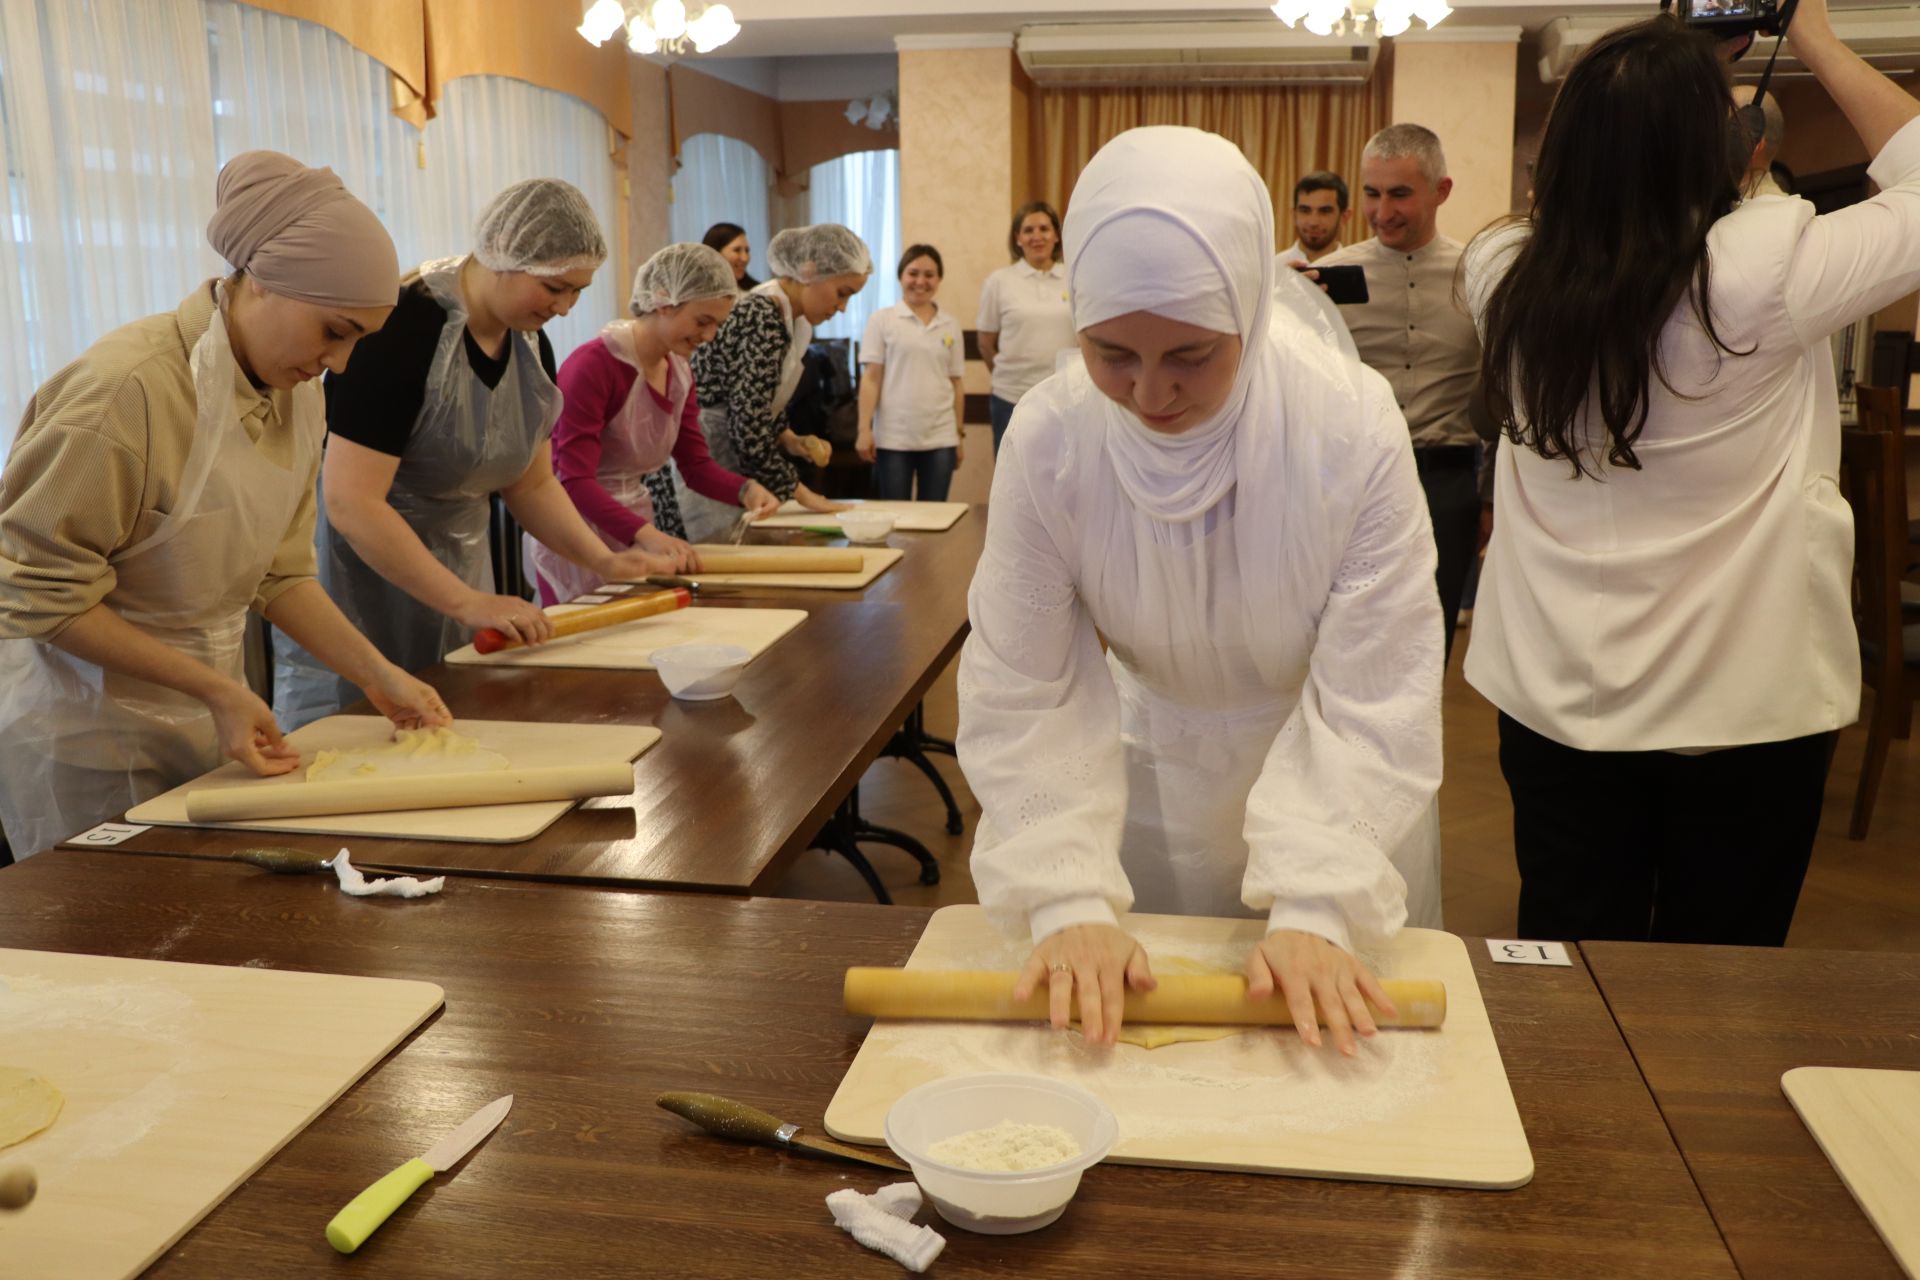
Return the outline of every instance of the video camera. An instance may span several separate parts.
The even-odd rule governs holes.
[[[1682,22],[1725,40],[1758,35],[1782,36],[1786,33],[1799,0],[1662,0],[1661,12],[1673,11]]]

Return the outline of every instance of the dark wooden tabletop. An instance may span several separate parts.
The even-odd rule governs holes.
[[[494,879],[454,880],[440,897],[418,901],[344,899],[324,878],[279,877],[228,862],[57,850],[0,873],[0,944],[19,947],[428,980],[446,988],[446,1008],[244,1183],[148,1273],[155,1278],[227,1276],[492,1277],[888,1277],[902,1272],[834,1227],[822,1200],[841,1185],[872,1191],[891,1174],[712,1139],[652,1105],[660,1090],[701,1089],[750,1102],[813,1131],[868,1027],[838,1007],[845,966],[903,963],[929,914],[921,909],[628,891]],[[1030,1236],[986,1237],[936,1223],[949,1242],[933,1272],[946,1276],[1475,1277],[1723,1277],[1736,1273],[1586,970],[1491,965],[1476,946],[1476,968],[1538,1169],[1530,1185],[1504,1193],[1114,1166],[1094,1167],[1062,1221]],[[518,1098],[510,1120],[468,1162],[414,1197],[349,1261],[332,1253],[321,1230],[344,1200],[435,1140],[477,1105],[507,1091]]]
[[[1920,1070],[1920,955],[1617,943],[1583,943],[1591,969],[1743,1274],[1749,1280],[1808,1280],[1813,1277],[1898,1280],[1900,1269],[1785,1097],[1779,1081],[1786,1070],[1805,1065]]]
[[[804,848],[957,651],[967,631],[966,594],[984,539],[985,510],[977,507],[946,532],[892,535],[907,555],[862,592],[754,589],[703,598],[699,607],[803,608],[810,617],[751,664],[730,699],[696,704],[672,700],[655,672],[554,668],[437,666],[422,673],[459,718],[657,725],[664,738],[637,763],[633,797],[587,802],[529,842],[482,844],[358,837],[351,844],[357,862],[412,870],[745,893],[771,884]],[[124,852],[229,852],[265,842],[332,853],[340,837],[157,827],[117,848]]]

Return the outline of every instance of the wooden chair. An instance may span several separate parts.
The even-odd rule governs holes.
[[[1855,389],[1858,422],[1861,430],[1890,433],[1898,437],[1904,433],[1903,399],[1898,388],[1857,384]],[[1920,521],[1910,519],[1907,523],[1907,547],[1903,568],[1903,574],[1910,574],[1920,566]],[[1920,583],[1907,582],[1901,586],[1903,609],[1909,622],[1920,622]]]
[[[1875,691],[1867,745],[1849,830],[1850,839],[1864,840],[1892,739],[1910,737],[1913,699],[1920,694],[1920,626],[1904,626],[1900,593],[1908,546],[1904,441],[1902,433],[1848,428],[1842,431],[1842,480],[1855,520],[1855,610],[1862,652],[1863,684]]]

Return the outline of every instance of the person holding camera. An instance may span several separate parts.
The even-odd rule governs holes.
[[[1488,407],[1507,439],[1495,469],[1497,520],[1478,595],[1466,677],[1499,708],[1501,764],[1514,801],[1521,937],[1783,944],[1812,850],[1836,731],[1858,716],[1861,665],[1849,604],[1853,517],[1838,487],[1840,420],[1827,336],[1920,286],[1920,103],[1848,50],[1832,32],[1825,0],[1802,0],[1786,39],[1842,110],[1870,153],[1879,196],[1822,217],[1805,200],[1742,200],[1741,176],[1760,129],[1736,113],[1720,41],[1666,15],[1604,35],[1572,67],[1547,120],[1530,212],[1475,239],[1464,260],[1464,295],[1481,331]]]

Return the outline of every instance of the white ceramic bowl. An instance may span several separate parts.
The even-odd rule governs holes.
[[[898,1098],[885,1119],[884,1132],[888,1146],[905,1161],[942,1218],[963,1229],[986,1234],[1012,1234],[1036,1230],[1057,1220],[1075,1193],[1084,1170],[1104,1158],[1119,1135],[1117,1121],[1108,1107],[1085,1089],[1042,1076],[1012,1073],[986,1073],[946,1078],[917,1087]],[[1037,1169],[1012,1172],[991,1172],[956,1168],[933,1159],[927,1152],[934,1144],[955,1135],[994,1126],[1003,1120],[1056,1126],[1074,1136],[1081,1153],[1067,1161]]]
[[[672,696],[679,699],[697,701],[720,699],[729,696],[751,658],[751,652],[738,644],[683,644],[656,649],[651,655],[651,661]]]
[[[837,517],[841,527],[850,541],[858,543],[877,543],[882,541],[891,533],[898,519],[891,513],[862,511],[856,508],[840,513]]]

